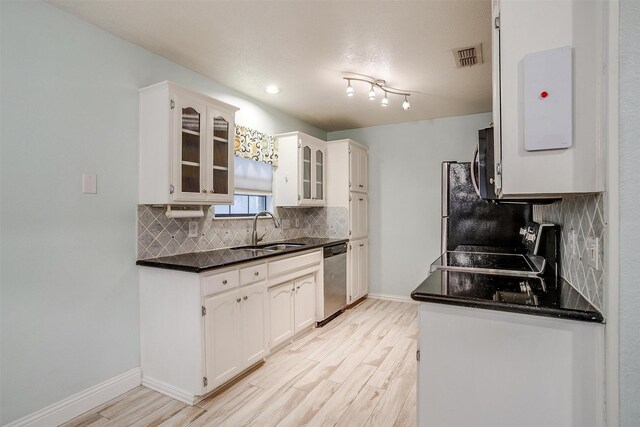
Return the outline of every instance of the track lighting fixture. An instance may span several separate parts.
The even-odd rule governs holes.
[[[376,89],[380,90],[384,93],[384,97],[381,101],[381,106],[386,108],[389,104],[388,94],[404,96],[404,101],[402,105],[403,110],[409,110],[410,106],[408,99],[410,93],[387,86],[385,81],[380,79],[376,79],[372,77],[356,74],[357,78],[351,74],[347,74],[350,76],[342,78],[347,81],[347,87],[346,92],[349,97],[353,96],[355,92],[353,87],[351,85],[351,81],[359,81],[367,83],[371,86],[368,96],[369,100],[375,100],[376,96]]]

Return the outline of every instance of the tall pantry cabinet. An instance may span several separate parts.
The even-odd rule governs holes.
[[[347,258],[347,303],[350,304],[367,295],[368,291],[368,262],[369,258],[368,253],[368,152],[367,147],[349,139],[327,142],[327,157],[330,163],[330,167],[327,172],[327,207],[343,207],[348,210],[349,226],[349,238]]]

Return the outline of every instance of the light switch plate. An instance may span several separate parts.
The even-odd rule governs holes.
[[[97,194],[97,175],[93,174],[82,174],[82,192],[85,194]]]
[[[295,220],[295,228],[300,228],[300,220],[301,219],[297,218]]]
[[[198,222],[196,221],[189,221],[189,230],[188,237],[194,237],[192,238],[198,237]]]
[[[587,258],[588,265],[596,270],[600,270],[599,256],[600,244],[600,239],[594,236],[589,236],[587,239]]]
[[[569,233],[569,244],[570,252],[572,256],[576,256],[577,254],[577,232],[573,229],[571,229]]]

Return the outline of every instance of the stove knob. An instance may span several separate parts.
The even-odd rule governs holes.
[[[527,232],[525,228],[524,227],[519,229],[519,233],[521,236],[525,236],[523,235],[527,234]]]

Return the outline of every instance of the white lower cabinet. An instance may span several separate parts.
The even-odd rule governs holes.
[[[347,295],[348,303],[352,303],[368,294],[368,239],[363,239],[359,240],[355,240],[349,243],[348,252],[348,291]]]
[[[294,315],[294,335],[315,324],[316,318],[316,285],[314,276],[312,275],[294,281],[295,290]]]
[[[206,298],[204,306],[206,310],[205,321],[205,357],[207,385],[207,389],[211,390],[234,376],[241,371],[264,358],[268,352],[265,326],[266,310],[266,281],[254,285],[242,287],[237,290]]]
[[[206,298],[204,305],[207,313],[204,317],[205,331],[205,360],[207,384],[207,388],[215,387],[215,384],[221,384],[239,372],[241,368],[241,354],[240,350],[241,344],[240,305],[237,301],[238,297],[237,291],[233,291]]]
[[[267,293],[266,282],[246,287],[240,289],[240,294],[242,298],[240,316],[242,328],[241,337],[241,363],[245,366],[249,366],[263,359],[268,354],[268,346],[266,322],[267,306]]]
[[[280,284],[269,289],[270,329],[270,338],[269,347],[274,348],[281,344],[300,332],[314,325],[316,321],[316,288],[315,275],[310,275],[305,277]]]
[[[293,311],[294,305],[293,282],[286,282],[286,283],[270,288],[268,292],[269,296],[270,328],[270,338],[269,347],[273,348],[284,342],[294,335],[294,326]]]
[[[322,264],[322,250],[315,250],[296,255],[279,257],[267,262],[253,262],[199,274],[148,267],[139,268],[140,298],[140,333],[142,384],[192,406],[204,395],[211,392],[269,355],[270,349],[284,342],[303,330],[313,326],[316,320],[316,292],[320,291],[316,286]]]

